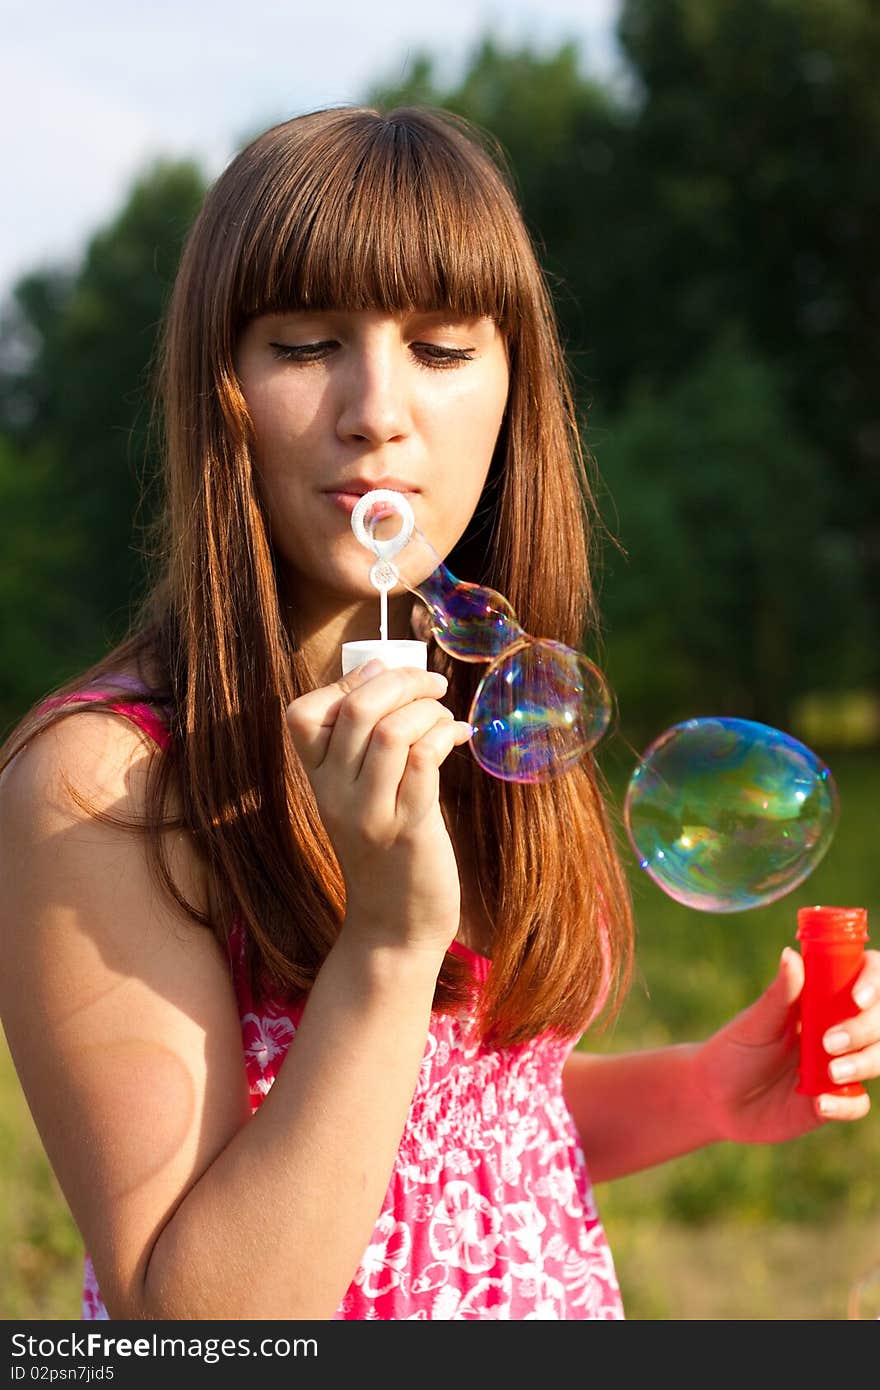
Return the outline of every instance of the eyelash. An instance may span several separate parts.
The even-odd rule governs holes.
[[[411,345],[427,355],[428,361],[418,358],[419,364],[428,370],[447,369],[453,367],[459,363],[473,360],[474,349],[443,348],[437,345],[420,343]],[[276,358],[305,364],[321,361],[335,344],[329,341],[302,345],[291,345],[274,342],[270,344]]]

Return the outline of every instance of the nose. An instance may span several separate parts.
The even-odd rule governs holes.
[[[350,346],[345,370],[342,375],[337,430],[339,438],[378,446],[407,436],[412,427],[404,350],[391,333],[370,335],[369,340]]]

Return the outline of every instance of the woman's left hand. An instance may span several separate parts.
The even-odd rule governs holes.
[[[694,1060],[699,1097],[709,1108],[719,1139],[758,1143],[778,1142],[798,1137],[829,1120],[858,1120],[871,1109],[868,1095],[848,1097],[831,1094],[812,1097],[796,1093],[799,1059],[799,1000],[804,978],[803,960],[798,952],[788,947],[783,951],[776,979],[758,999],[699,1047]],[[880,1075],[880,951],[867,951],[865,964],[853,988],[853,1013],[824,1036],[834,1081],[869,1081]],[[832,1033],[847,1035],[833,1048],[828,1047]]]

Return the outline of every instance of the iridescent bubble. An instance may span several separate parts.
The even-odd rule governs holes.
[[[565,774],[602,739],[613,715],[611,695],[602,672],[586,656],[554,640],[533,638],[524,632],[508,599],[493,589],[458,579],[443,563],[421,531],[415,527],[403,558],[412,574],[418,561],[435,566],[425,578],[411,583],[397,567],[400,582],[426,605],[429,629],[440,648],[461,661],[488,663],[489,668],[476,691],[467,717],[474,731],[469,744],[476,761],[490,774],[507,781],[540,782]],[[390,514],[377,507],[365,525],[375,540],[377,524]],[[365,514],[372,508],[365,498]]]
[[[486,771],[505,781],[540,782],[566,773],[601,739],[611,718],[611,702],[603,675],[591,661],[558,642],[525,638],[492,663],[476,691],[468,717],[474,731],[470,744],[474,757]]]
[[[489,588],[459,580],[438,560],[437,568],[413,590],[427,606],[431,619],[431,630],[439,646],[449,654],[462,660],[481,662],[491,661],[526,637],[509,602],[500,594]]]
[[[765,905],[789,893],[815,869],[830,845],[837,824],[839,801],[832,773],[808,747],[785,733],[764,724],[735,718],[709,717],[691,719],[666,731],[650,745],[629,781],[624,804],[624,823],[641,867],[666,894],[680,903],[706,912],[729,913]]]

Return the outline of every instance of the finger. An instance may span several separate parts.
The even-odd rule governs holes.
[[[363,806],[367,806],[385,823],[395,818],[399,787],[406,771],[411,748],[438,724],[444,725],[455,723],[452,712],[433,699],[417,699],[381,718],[372,729],[363,759],[354,781],[354,786]]]
[[[816,1113],[822,1120],[853,1121],[861,1119],[869,1113],[870,1107],[870,1099],[867,1094],[860,1096],[850,1097],[833,1094],[824,1094],[815,1098],[814,1103]]]
[[[761,995],[738,1018],[737,1038],[744,1044],[758,1046],[783,1039],[796,1028],[798,1014],[796,1003],[803,987],[804,973],[803,960],[798,952],[786,946],[781,955],[777,974]]]
[[[880,1039],[880,1002],[856,1015],[832,1025],[823,1036],[823,1046],[828,1053],[835,1057],[864,1049]]]
[[[335,774],[353,780],[359,773],[373,728],[379,719],[401,705],[419,697],[436,696],[445,693],[448,683],[441,674],[413,668],[383,669],[373,677],[361,677],[352,687],[348,686],[356,672],[319,691],[311,692],[288,707],[288,718],[297,751],[309,767],[316,770],[327,764]]]
[[[445,677],[437,673],[407,668],[399,668],[384,672],[357,689],[345,699],[339,708],[326,750],[323,766],[328,772],[349,782],[359,779],[375,733],[383,721],[416,702],[427,699],[435,708],[435,720],[441,708],[437,703],[438,697],[445,693],[448,685]],[[418,736],[429,726],[423,723],[419,729]],[[402,775],[404,762],[398,772]]]
[[[440,767],[455,746],[467,740],[471,732],[470,726],[461,721],[440,721],[411,747],[404,776],[401,780],[397,800],[397,819],[410,825],[417,825],[439,800]]]
[[[783,1006],[789,1008],[799,997],[803,988],[805,975],[803,959],[799,952],[789,947],[785,947],[782,951],[777,978],[777,983]]]
[[[866,952],[866,961],[852,989],[852,999],[861,1011],[841,1020],[828,1029],[823,1037],[823,1046],[832,1056],[839,1057],[855,1052],[863,1053],[880,1040],[880,954],[875,951]],[[868,1072],[872,1077],[877,1072]]]
[[[853,987],[852,994],[853,1000],[859,1008],[864,1010],[880,1000],[880,953],[874,950],[865,952],[865,963]]]
[[[880,1073],[880,1042],[875,1042],[859,1050],[835,1057],[829,1062],[828,1070],[832,1080],[837,1083],[862,1082],[875,1079]]]
[[[309,765],[322,758],[340,706],[345,698],[368,680],[386,670],[383,663],[374,660],[357,667],[330,685],[307,692],[290,703],[284,714],[296,749],[303,761]]]

